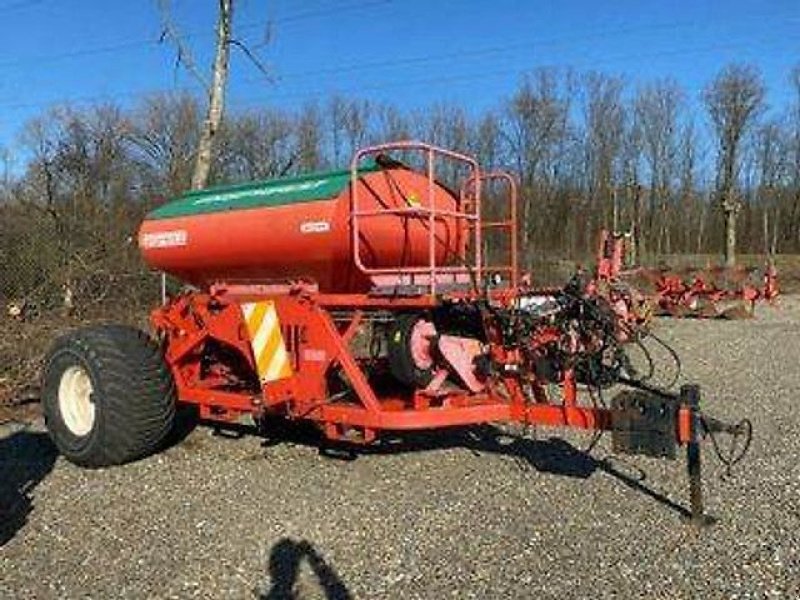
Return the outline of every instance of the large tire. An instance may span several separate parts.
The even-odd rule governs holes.
[[[117,325],[99,325],[76,330],[58,339],[47,356],[43,373],[42,400],[47,428],[56,446],[68,460],[81,466],[101,467],[125,463],[141,458],[158,450],[172,428],[175,414],[175,388],[173,379],[159,349],[145,333],[133,328]]]

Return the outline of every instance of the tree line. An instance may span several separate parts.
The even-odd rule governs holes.
[[[723,68],[701,93],[687,91],[671,78],[639,84],[611,74],[542,68],[523,77],[513,93],[479,115],[466,106],[440,102],[424,109],[405,110],[395,105],[339,96],[293,109],[264,108],[227,113],[216,136],[209,176],[211,185],[268,178],[347,165],[355,149],[368,143],[414,138],[477,156],[483,167],[510,169],[521,184],[521,240],[528,262],[539,256],[574,258],[591,254],[601,226],[631,234],[638,259],[645,262],[678,253],[726,255],[732,261],[734,246],[743,253],[800,253],[800,66],[788,74],[794,94],[788,106],[767,107],[764,79],[756,67],[734,64]],[[128,246],[143,212],[191,187],[203,117],[203,107],[190,95],[153,95],[129,109],[110,102],[82,108],[64,106],[51,108],[25,125],[14,148],[0,153],[0,263],[17,270],[0,276],[5,295],[19,294],[25,286],[45,285],[48,270],[69,281],[72,271],[136,267],[136,258]],[[14,156],[24,157],[24,165],[14,164]]]

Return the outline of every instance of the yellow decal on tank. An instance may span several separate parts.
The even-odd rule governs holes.
[[[416,191],[412,191],[407,198],[407,202],[408,206],[413,208],[417,208],[421,206],[421,202],[420,201],[419,196]]]
[[[257,374],[262,382],[269,382],[274,381],[292,376],[292,370],[284,342],[278,317],[274,302],[270,301],[243,303],[241,307],[251,344],[257,368]]]

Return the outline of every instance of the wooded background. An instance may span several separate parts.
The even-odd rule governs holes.
[[[347,165],[355,149],[369,143],[414,138],[475,155],[484,167],[509,169],[521,185],[521,236],[525,265],[537,267],[551,261],[585,260],[593,253],[600,227],[634,232],[639,263],[654,264],[679,254],[723,256],[726,241],[725,216],[734,216],[740,253],[800,253],[800,67],[789,74],[795,94],[789,105],[768,107],[760,71],[748,65],[729,65],[702,91],[687,91],[670,79],[641,84],[600,72],[578,73],[563,69],[539,69],[523,78],[513,96],[498,101],[495,110],[475,115],[468,107],[442,103],[420,111],[341,96],[288,111],[265,108],[227,114],[218,135],[210,173],[210,184],[255,180]],[[158,278],[144,269],[135,246],[135,232],[144,212],[190,187],[204,107],[189,95],[159,95],[146,98],[131,109],[109,103],[85,107],[54,107],[25,125],[15,148],[0,155],[0,300],[8,310],[40,311],[52,306],[83,312],[99,305],[151,305],[158,300]]]

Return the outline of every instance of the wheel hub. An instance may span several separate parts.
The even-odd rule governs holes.
[[[85,436],[91,431],[95,420],[95,405],[92,399],[93,385],[88,373],[83,367],[74,365],[65,370],[61,378],[58,391],[58,403],[61,416],[64,423],[71,433],[77,436]]]

